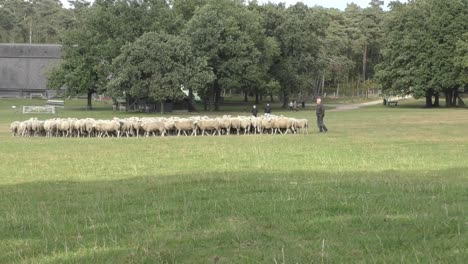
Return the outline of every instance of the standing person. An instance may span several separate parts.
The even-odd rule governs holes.
[[[258,112],[258,108],[257,110],[256,105],[253,105],[252,111],[252,115],[255,117],[257,117]]]
[[[271,112],[271,108],[269,104],[267,104],[264,110],[264,115],[266,116],[270,116]]]
[[[317,104],[316,108],[317,124],[318,126],[320,131],[318,132],[327,132],[328,130],[325,125],[323,121],[323,119],[325,115],[325,108],[322,102],[320,97],[316,99]]]

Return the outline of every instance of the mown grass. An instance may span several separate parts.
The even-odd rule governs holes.
[[[13,138],[8,133],[8,122],[30,118],[13,112],[10,105],[20,101],[0,100],[0,263],[369,263],[465,263],[468,256],[468,112],[464,109],[424,109],[414,106],[414,102],[403,102],[397,107],[374,106],[351,111],[327,112],[325,121],[330,129],[328,134],[272,136],[250,136],[83,139],[69,138]],[[86,111],[76,108],[83,102],[67,102],[68,107],[57,116],[67,116],[104,118],[132,115],[109,111],[109,105],[97,105],[97,111]],[[307,117],[311,122],[311,132],[315,132],[313,111],[283,112],[288,116]]]

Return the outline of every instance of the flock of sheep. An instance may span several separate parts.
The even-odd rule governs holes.
[[[195,117],[181,118],[177,117],[163,118],[146,118],[132,117],[123,119],[117,118],[110,120],[97,120],[90,118],[83,119],[69,118],[64,119],[58,118],[50,119],[43,121],[34,118],[24,121],[16,121],[11,123],[10,127],[12,135],[26,137],[36,136],[57,137],[120,137],[124,136],[129,137],[178,135],[192,136],[242,134],[267,134],[308,133],[308,119],[297,119],[280,116],[272,116],[250,117],[242,116],[234,117],[226,116],[213,118],[205,117]]]

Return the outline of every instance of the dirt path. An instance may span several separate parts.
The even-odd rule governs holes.
[[[327,105],[330,106],[337,107],[335,108],[336,109],[328,110],[332,112],[339,111],[347,111],[357,109],[364,106],[368,106],[382,104],[382,100],[375,100],[377,101],[373,101],[364,103],[356,104],[338,105]]]

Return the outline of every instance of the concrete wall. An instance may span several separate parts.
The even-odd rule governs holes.
[[[32,93],[41,93],[45,94],[47,87],[47,81],[46,72],[51,68],[59,63],[61,54],[61,45],[47,44],[0,44],[0,96],[7,97],[28,96]]]

